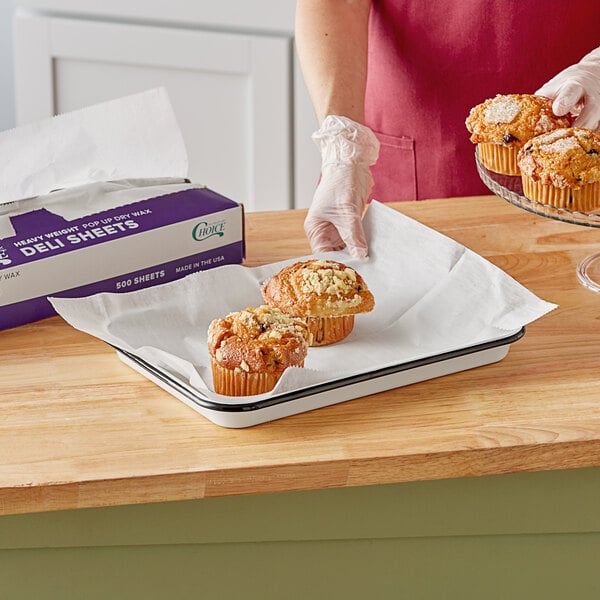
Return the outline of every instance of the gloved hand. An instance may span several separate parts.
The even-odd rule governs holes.
[[[545,96],[553,100],[552,110],[558,117],[570,113],[577,116],[573,124],[574,126],[591,129],[598,129],[600,122],[600,47],[585,56],[577,63],[563,70],[536,91],[536,95]]]
[[[361,220],[364,207],[373,185],[373,179],[369,167],[376,162],[379,152],[379,142],[373,132],[367,127],[344,117],[331,115],[326,117],[320,129],[311,136],[320,147],[322,160],[321,177],[304,224],[304,228],[313,252],[325,252],[347,248],[352,257],[361,258],[367,257],[368,247]]]

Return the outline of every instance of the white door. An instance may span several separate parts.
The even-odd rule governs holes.
[[[293,206],[292,40],[288,37],[201,31],[181,28],[148,26],[35,16],[23,12],[17,14],[15,25],[16,104],[18,125],[159,86],[167,88],[187,146],[190,164],[190,179],[244,204],[248,211],[285,209]]]

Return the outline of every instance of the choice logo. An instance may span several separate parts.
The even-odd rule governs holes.
[[[225,221],[221,221],[213,223],[209,223],[205,221],[201,221],[195,225],[192,231],[192,238],[197,241],[202,241],[216,235],[220,237],[224,236],[225,225]]]
[[[8,254],[4,247],[0,246],[0,265],[6,266],[12,264],[12,261],[8,255]]]

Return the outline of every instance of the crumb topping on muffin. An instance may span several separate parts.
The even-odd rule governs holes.
[[[488,104],[484,112],[485,120],[490,123],[511,123],[521,110],[521,104],[515,97],[509,96],[497,96],[496,99]]]
[[[518,163],[522,173],[537,182],[561,188],[569,187],[573,189],[577,189],[587,184],[600,181],[600,133],[590,130],[578,128],[563,128],[558,130],[532,138],[518,153]]]
[[[374,308],[374,299],[363,278],[353,269],[337,261],[323,260],[310,260],[295,263],[284,268],[265,283],[262,288],[263,298],[267,304],[278,307],[285,313],[300,316],[338,316],[368,312]]]
[[[272,307],[264,305],[256,308],[250,308],[228,315],[232,320],[232,330],[237,335],[251,337],[272,337],[280,339],[284,333],[288,333],[297,334],[302,332],[302,327],[297,320]]]
[[[208,328],[208,349],[211,356],[223,367],[230,369],[238,369],[248,372],[280,372],[290,366],[302,366],[307,354],[310,336],[306,323],[301,319],[285,314],[277,308],[264,305],[228,314],[226,317],[213,320]]]
[[[544,97],[527,94],[511,94],[503,95],[499,94],[472,108],[466,120],[467,129],[472,134],[470,138],[473,143],[490,143],[519,148],[534,136],[560,128],[568,127],[570,123],[568,117],[557,117],[552,111],[552,103],[550,99]]]
[[[300,271],[302,280],[302,290],[308,293],[314,292],[320,294],[330,294],[337,295],[346,294],[353,288],[356,281],[356,272],[352,269],[348,267],[340,268],[340,263],[322,260],[312,262],[312,265],[304,265]]]

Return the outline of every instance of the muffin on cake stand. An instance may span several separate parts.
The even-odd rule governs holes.
[[[483,182],[491,192],[510,203],[529,212],[549,218],[577,225],[600,228],[600,208],[593,212],[572,211],[565,208],[560,208],[532,200],[524,196],[521,177],[517,176],[502,175],[491,171],[482,165],[476,149],[475,158],[478,172]],[[600,293],[600,251],[584,258],[577,268],[577,277],[581,284],[592,291]]]

